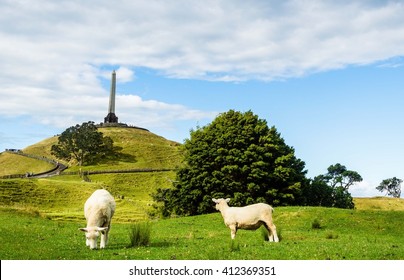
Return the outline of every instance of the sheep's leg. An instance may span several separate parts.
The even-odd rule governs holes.
[[[274,240],[273,234],[271,230],[266,222],[264,222],[264,227],[266,228],[268,235],[268,240],[269,242],[273,242]]]
[[[234,239],[235,239],[237,230],[237,227],[234,225],[233,225],[229,226],[229,227],[231,231],[231,238]]]
[[[108,231],[105,231],[107,232],[101,234],[101,240],[100,247],[101,249],[105,248],[107,242],[108,236]]]
[[[108,242],[109,232],[110,228],[110,224],[111,223],[107,224],[104,223],[103,227],[107,227],[107,229],[106,230],[101,232],[101,241],[100,248],[105,248]]]
[[[272,236],[274,242],[279,242],[279,239],[277,235],[276,227],[273,223],[270,227]]]
[[[108,236],[110,228],[110,226],[108,226],[108,227],[105,231],[101,232],[101,241],[100,248],[105,248],[108,242]]]
[[[272,223],[264,223],[265,226],[268,231],[268,234],[269,242],[279,242],[279,238],[278,238],[276,230],[276,226]]]
[[[268,238],[269,242],[273,242],[274,240],[274,236],[272,232],[269,228],[267,228],[268,232]]]

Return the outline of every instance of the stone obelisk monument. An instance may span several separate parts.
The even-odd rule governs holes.
[[[115,102],[116,82],[116,74],[115,69],[112,73],[111,87],[109,101],[108,115],[104,118],[104,123],[118,123],[118,118],[115,114]]]

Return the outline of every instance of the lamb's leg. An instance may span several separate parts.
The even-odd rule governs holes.
[[[272,232],[269,228],[270,227],[267,228],[268,232],[268,238],[269,242],[273,242],[274,240],[274,236]]]
[[[107,230],[106,232],[101,234],[101,240],[100,247],[101,249],[105,248],[107,241],[108,236],[107,233],[108,235]]]
[[[235,239],[236,235],[237,229],[235,225],[233,225],[229,226],[229,227],[231,231],[231,238],[234,239]]]
[[[100,248],[105,248],[108,242],[108,241],[110,226],[111,223],[107,223],[109,224],[104,224],[103,227],[107,227],[108,228],[104,231],[100,233],[102,233],[101,237],[101,241]]]
[[[266,222],[264,225],[268,231],[268,234],[269,242],[279,242],[279,238],[278,238],[276,230],[276,226],[272,223]]]
[[[105,231],[101,232],[101,241],[100,248],[105,248],[108,242],[108,236],[110,228],[108,227]]]

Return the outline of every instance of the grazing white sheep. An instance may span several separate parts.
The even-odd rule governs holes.
[[[221,198],[219,199],[213,199],[211,200],[217,204],[215,206],[216,210],[220,211],[222,216],[224,220],[225,225],[229,227],[231,231],[231,238],[234,239],[236,235],[238,229],[252,230],[256,230],[263,224],[268,231],[268,237],[270,242],[279,242],[276,230],[276,226],[273,224],[272,217],[273,208],[270,205],[262,203],[255,204],[243,207],[228,207],[229,198],[225,199]]]
[[[111,221],[115,211],[116,205],[113,197],[108,191],[103,189],[99,189],[94,192],[86,201],[84,207],[84,214],[87,221],[87,225],[86,228],[80,228],[80,230],[85,232],[86,240],[86,245],[90,247],[90,249],[97,249],[97,239],[101,232],[101,237],[100,248],[105,248],[107,244],[108,240],[108,234],[110,229]]]

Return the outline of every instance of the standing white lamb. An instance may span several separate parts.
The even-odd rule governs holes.
[[[101,237],[100,248],[105,248],[107,244],[108,240],[108,234],[110,229],[111,221],[115,211],[116,205],[114,199],[110,193],[106,190],[102,189],[98,189],[89,197],[85,203],[84,208],[84,214],[87,221],[87,225],[86,228],[80,228],[80,230],[85,232],[86,240],[86,245],[90,247],[90,249],[97,249],[97,238],[101,232]]]
[[[219,199],[213,199],[211,200],[217,204],[215,206],[216,210],[220,211],[222,216],[224,220],[225,225],[229,227],[231,231],[231,238],[234,239],[236,235],[238,229],[252,230],[256,230],[262,225],[264,225],[268,232],[268,238],[270,242],[279,242],[279,239],[277,235],[276,228],[272,220],[272,215],[273,209],[270,205],[263,203],[253,204],[248,206],[242,207],[228,207],[229,198],[225,199],[221,198]]]

